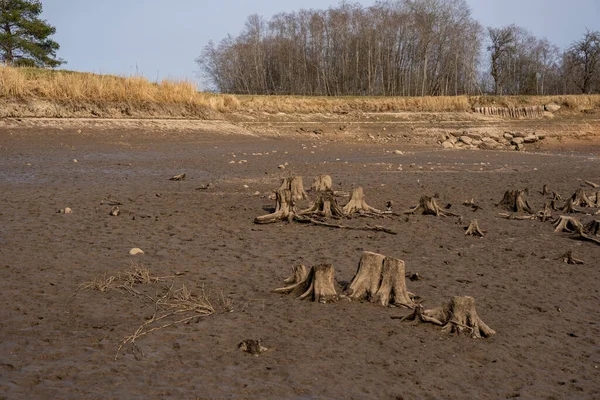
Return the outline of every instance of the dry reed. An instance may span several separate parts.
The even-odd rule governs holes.
[[[290,113],[306,114],[310,113],[391,112],[469,112],[475,107],[516,107],[537,106],[554,103],[573,111],[580,111],[600,108],[600,95],[520,96],[463,96],[417,97],[334,97],[239,95],[226,95],[198,92],[193,82],[168,80],[153,83],[142,77],[124,77],[67,71],[30,68],[0,67],[0,98],[17,99],[38,99],[53,102],[69,101],[74,102],[115,103],[123,102],[134,107],[138,104],[179,105],[182,109],[201,108],[224,113],[241,112]]]

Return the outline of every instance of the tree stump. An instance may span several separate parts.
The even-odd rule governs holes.
[[[446,210],[442,210],[437,204],[435,198],[423,195],[420,199],[418,205],[409,210],[404,213],[407,214],[418,214],[440,216],[457,216],[459,215]]]
[[[541,194],[543,195],[547,195],[550,194],[548,190],[548,185],[546,184],[544,184],[543,187]]]
[[[594,207],[596,202],[592,202],[587,196],[582,188],[580,188],[573,194],[571,198],[572,204],[575,207],[579,206],[586,207]]]
[[[555,192],[552,192],[552,200],[554,200],[558,201],[562,200],[562,196],[559,194]]]
[[[582,260],[578,259],[573,256],[573,252],[574,251],[570,250],[563,255],[557,258],[558,259],[562,259],[562,262],[567,264],[574,265],[581,264],[585,263]]]
[[[538,218],[540,218],[541,222],[545,222],[549,219],[552,218],[552,209],[551,204],[550,202],[546,202],[544,206],[537,214]]]
[[[600,245],[600,239],[599,239],[594,236],[586,234],[582,225],[580,224],[577,228],[577,238],[581,240],[589,241],[597,244]]]
[[[298,213],[300,215],[318,215],[318,216],[331,218],[332,217],[337,218],[341,218],[345,217],[345,213],[339,206],[331,190],[327,190],[319,193],[319,195],[315,201],[310,205],[308,209],[303,210]]]
[[[554,228],[554,232],[560,232],[562,231],[571,233],[576,232],[583,229],[583,227],[580,221],[573,217],[567,216],[558,216],[560,217],[553,222]]]
[[[475,219],[470,222],[470,223],[468,227],[466,228],[465,235],[475,236],[484,237],[484,233],[481,230],[478,225],[478,221]]]
[[[572,198],[569,198],[566,202],[564,206],[559,210],[565,213],[584,213],[584,211],[578,208],[576,208],[574,202]]]
[[[506,209],[512,212],[525,212],[531,214],[535,214],[531,208],[526,200],[524,200],[523,196],[526,192],[526,190],[509,190],[506,191],[502,200],[496,205]]]
[[[315,179],[312,185],[311,190],[319,192],[324,191],[328,191],[332,190],[332,180],[331,176],[323,174],[324,175],[318,175]]]
[[[292,221],[296,214],[295,204],[292,198],[292,194],[291,190],[279,188],[276,192],[276,207],[275,212],[255,218],[254,222],[258,224],[265,224],[283,221]]]
[[[363,252],[356,274],[346,288],[345,292],[348,297],[355,300],[367,300],[373,302],[377,302],[384,306],[388,306],[390,304],[412,308],[415,305],[412,299],[413,295],[407,291],[405,280],[405,265],[403,261],[376,253],[370,252]]]
[[[307,277],[308,273],[307,269],[305,265],[300,264],[292,267],[293,274],[291,276],[284,280],[285,285],[286,284],[291,285],[298,283],[302,281]]]
[[[596,220],[592,220],[584,226],[583,231],[588,234],[594,236],[600,236],[600,221]]]
[[[342,209],[345,215],[350,215],[355,213],[368,214],[382,214],[382,211],[372,207],[368,205],[364,199],[364,193],[362,187],[358,187],[353,190],[351,199]]]
[[[284,178],[281,185],[279,189],[287,189],[291,191],[292,199],[294,202],[309,198],[306,192],[304,189],[302,176],[289,176],[291,177]]]
[[[337,301],[339,297],[335,288],[334,269],[332,264],[321,264],[312,267],[304,278],[300,281],[285,287],[273,290],[277,293],[290,294],[300,300],[309,299],[316,302],[325,303]]]
[[[469,296],[455,296],[447,303],[441,305],[433,309],[424,311],[421,305],[416,306],[412,313],[401,319],[404,320],[416,320],[420,322],[428,322],[443,326],[442,330],[449,332],[449,333],[466,334],[473,338],[488,337],[496,333],[480,319],[476,311],[474,298]]]

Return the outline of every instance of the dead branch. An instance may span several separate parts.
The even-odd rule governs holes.
[[[600,185],[597,184],[593,182],[589,181],[585,180],[587,181],[584,181],[584,183],[594,188],[599,188],[600,186]]]

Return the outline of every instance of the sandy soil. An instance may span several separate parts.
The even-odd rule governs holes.
[[[574,240],[567,233],[554,233],[550,223],[500,219],[494,205],[508,188],[530,188],[528,199],[536,210],[547,200],[539,192],[544,182],[565,198],[583,185],[579,179],[600,182],[599,149],[581,146],[575,151],[527,152],[453,151],[417,148],[404,144],[329,141],[301,135],[278,138],[188,132],[157,132],[132,128],[79,132],[55,127],[0,128],[0,289],[4,298],[0,313],[0,398],[46,398],[415,399],[464,398],[591,399],[600,397],[600,268],[600,245]],[[345,300],[326,305],[304,302],[270,292],[281,285],[294,264],[333,263],[339,283],[350,281],[364,249],[403,259],[410,272],[418,272],[425,279],[406,283],[426,307],[433,307],[455,295],[475,296],[479,316],[498,334],[482,340],[450,336],[434,325],[405,323],[393,318],[408,311]],[[256,225],[251,221],[274,205],[267,195],[290,172],[303,175],[308,183],[318,173],[332,174],[336,190],[349,190],[361,184],[371,205],[381,208],[392,199],[398,212],[415,204],[422,194],[439,194],[439,201],[465,217],[462,225],[454,218],[423,216],[385,218],[376,222],[398,231],[398,235],[290,224]],[[143,356],[128,344],[115,356],[120,342],[153,315],[154,309],[128,293],[77,290],[81,284],[126,270],[133,260],[158,276],[174,276],[196,293],[205,290],[217,313],[153,332],[135,341]],[[257,358],[236,348],[243,339],[260,339],[269,350]],[[464,236],[463,226],[474,217],[487,233],[483,239]],[[555,259],[571,248],[586,264],[570,266]],[[100,203],[109,196],[122,202],[120,217],[109,216],[110,206]],[[151,295],[163,293],[165,282],[134,286]],[[472,197],[483,209],[474,212],[461,204]],[[185,171],[189,179],[175,183],[167,178]],[[145,255],[129,256],[132,247],[144,249]],[[56,214],[56,210],[70,206],[73,214]],[[369,221],[359,217],[347,223],[361,225]],[[586,222],[594,217],[578,214]]]

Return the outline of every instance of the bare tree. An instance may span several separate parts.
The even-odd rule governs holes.
[[[600,72],[600,32],[587,30],[583,37],[579,40],[573,43],[566,52],[564,57],[565,71],[568,77],[577,87],[583,93],[588,94],[599,89],[596,85],[598,84]]]

